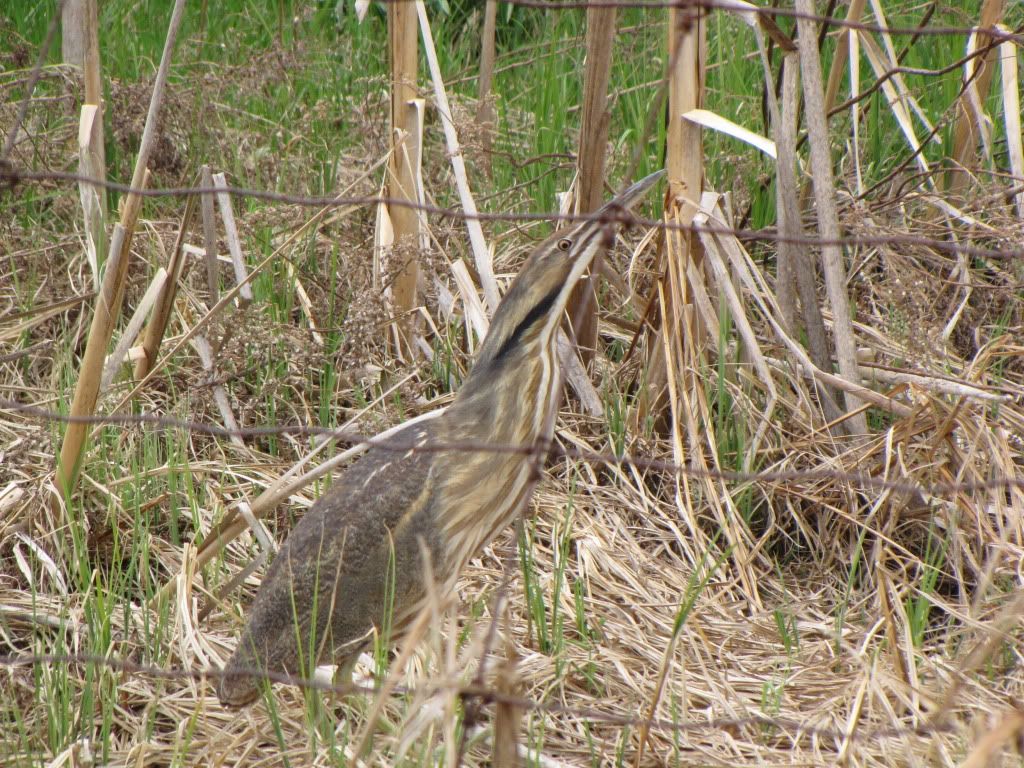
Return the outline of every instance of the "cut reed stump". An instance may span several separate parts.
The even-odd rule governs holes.
[[[389,159],[387,193],[391,202],[388,211],[394,234],[393,246],[390,252],[391,295],[397,331],[396,354],[410,360],[413,352],[413,311],[417,305],[417,288],[420,272],[418,251],[420,227],[419,212],[416,208],[416,180],[407,144],[407,138],[417,133],[416,114],[409,106],[417,99],[418,43],[417,12],[413,2],[392,2],[387,4],[387,11],[391,80],[391,155]]]

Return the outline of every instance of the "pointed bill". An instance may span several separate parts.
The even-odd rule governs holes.
[[[655,183],[665,175],[665,170],[659,170],[636,182],[606,204],[602,209],[621,208],[632,208],[642,199]]]

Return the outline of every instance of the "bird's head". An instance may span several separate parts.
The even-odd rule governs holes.
[[[533,251],[500,303],[474,366],[474,370],[511,362],[535,351],[538,345],[545,346],[550,343],[576,283],[583,276],[597,254],[605,252],[612,243],[623,213],[634,207],[664,173],[660,171],[643,178],[607,203],[594,215],[555,233]]]

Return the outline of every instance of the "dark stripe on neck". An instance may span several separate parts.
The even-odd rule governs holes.
[[[539,319],[547,315],[561,293],[562,286],[558,285],[538,302],[528,313],[503,343],[491,359],[491,363],[498,363],[514,349],[519,343],[529,327]]]

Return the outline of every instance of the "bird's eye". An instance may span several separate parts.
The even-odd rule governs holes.
[[[564,252],[568,251],[572,247],[572,242],[567,238],[563,238],[558,241],[557,245],[558,249]]]

